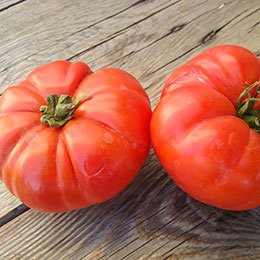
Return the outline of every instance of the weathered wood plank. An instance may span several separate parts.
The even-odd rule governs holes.
[[[0,229],[1,235],[0,259],[135,259],[259,259],[260,235],[259,221],[260,215],[259,209],[243,212],[232,212],[215,209],[195,201],[177,188],[162,169],[152,151],[147,162],[137,177],[126,190],[110,201],[86,209],[60,214],[45,214],[29,210],[6,224]],[[30,67],[34,59],[40,63],[39,57],[47,60],[61,51],[66,59],[90,61],[89,63],[95,70],[109,65],[123,68],[137,77],[145,87],[154,107],[159,98],[163,83],[172,70],[199,52],[213,45],[225,43],[243,45],[258,54],[260,37],[259,28],[259,1],[213,1],[179,1],[175,5],[172,1],[167,8],[151,9],[148,18],[135,24],[133,13],[128,25],[124,24],[124,17],[119,16],[108,18],[106,22],[118,23],[122,20],[123,27],[118,26],[112,34],[106,34],[106,41],[102,41],[101,37],[92,42],[96,46],[85,51],[85,47],[77,45],[81,39],[67,49],[55,51],[41,50],[39,54],[32,54]],[[17,66],[26,69],[26,65],[21,58],[20,65],[14,64],[4,72],[14,80],[22,76],[12,76],[12,70]],[[85,37],[91,32],[86,28]],[[152,1],[144,2],[143,7]],[[9,82],[5,78],[3,82]]]
[[[0,12],[4,12],[4,11],[8,10],[8,9],[13,7],[26,1],[27,0],[1,0],[0,5]]]
[[[260,54],[259,39],[260,26],[257,23],[259,15],[260,1],[256,6],[254,1],[251,6],[245,1],[226,1],[224,7],[222,7],[221,1],[216,1],[214,6],[211,1],[205,10],[201,6],[197,6],[198,14],[193,4],[185,13],[185,9],[178,15],[179,5],[172,7],[171,13],[164,12],[159,17],[158,26],[150,22],[142,26],[155,28],[155,32],[162,31],[162,34],[157,38],[153,38],[154,43],[150,43],[146,46],[141,41],[133,52],[121,53],[118,57],[116,50],[108,59],[116,58],[114,62],[107,64],[107,56],[102,57],[104,66],[118,66],[129,71],[135,75],[141,82],[146,89],[150,87],[157,90],[154,80],[161,76],[164,82],[167,77],[174,69],[193,56],[212,46],[219,44],[234,44],[241,45],[248,48],[257,54]],[[121,43],[121,47],[125,52],[129,46],[123,40],[117,39],[112,39]],[[180,29],[178,30],[171,33],[171,29],[176,27]],[[251,27],[255,29],[255,33],[249,33]],[[134,36],[126,33],[130,39]],[[157,77],[153,77],[154,73],[158,73]],[[177,15],[171,17],[172,12]],[[158,92],[156,94],[157,98],[159,98]],[[212,31],[216,31],[213,36]],[[96,63],[101,63],[99,59]]]
[[[1,180],[0,183],[0,219],[5,215],[12,209],[20,205],[22,203],[14,196],[12,196],[6,188],[3,182]]]
[[[21,81],[33,68],[54,60],[65,59],[78,54],[84,50],[100,44],[112,35],[127,27],[133,23],[133,19],[143,19],[151,13],[168,5],[169,0],[155,1],[119,1],[121,0],[113,1],[71,1],[70,4],[64,4],[63,0],[51,1],[45,1],[36,0],[25,2],[24,7],[20,9],[18,5],[15,11],[20,13],[19,22],[17,24],[17,16],[15,12],[6,13],[0,14],[0,18],[3,23],[10,25],[7,27],[0,28],[0,53],[6,53],[0,57],[0,91],[12,84]],[[93,50],[90,53],[92,57],[98,58],[100,55]],[[171,0],[170,5],[179,0],[172,1]],[[35,15],[30,15],[33,10]]]
[[[137,181],[141,179],[145,182],[141,185],[135,182],[131,183],[130,187],[119,195],[120,199],[112,199],[111,201],[86,209],[60,214],[49,214],[39,213],[33,210],[29,210],[19,217],[8,223],[1,228],[6,231],[1,233],[1,243],[0,258],[8,259],[16,255],[30,259],[51,259],[61,259],[66,250],[66,258],[70,255],[75,256],[75,252],[85,249],[81,246],[86,246],[90,249],[95,249],[98,245],[96,239],[98,238],[102,240],[108,237],[119,222],[124,220],[139,208],[139,204],[143,198],[143,194],[148,193],[152,190],[152,186],[162,181],[161,173],[157,170],[160,167],[156,161],[157,166],[148,174],[144,175],[139,174]],[[27,233],[27,237],[20,240],[15,233],[20,234],[20,239],[23,234]],[[40,238],[42,233],[48,236],[42,241]],[[153,174],[154,180],[148,184],[148,180]],[[143,173],[147,172],[148,162],[143,169]],[[49,249],[53,247],[54,251]]]
[[[128,189],[111,201],[86,209],[60,214],[45,214],[30,210],[4,226],[5,232],[1,234],[1,245],[4,249],[0,255],[4,259],[146,259],[188,259],[192,256],[198,257],[193,259],[238,259],[245,256],[252,258],[258,256],[257,251],[251,250],[259,248],[259,210],[242,212],[232,212],[220,210],[207,206],[195,201],[178,189],[164,173],[158,174],[153,182],[153,187],[146,188],[148,179],[156,172],[152,172],[148,177],[138,176],[139,185],[132,183]],[[131,196],[137,200],[136,205],[132,206]],[[148,170],[144,167],[142,174]]]

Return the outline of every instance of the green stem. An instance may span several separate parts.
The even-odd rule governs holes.
[[[69,95],[62,95],[59,97],[55,94],[50,94],[47,98],[47,102],[49,106],[44,105],[40,107],[40,111],[43,115],[41,118],[41,122],[50,126],[51,127],[58,128],[64,126],[68,121],[72,119],[75,111],[80,102],[84,100],[88,99],[92,96],[90,95],[85,96],[78,98],[76,98],[73,102],[72,99]]]
[[[237,101],[236,106],[236,115],[247,123],[251,129],[255,130],[256,132],[260,134],[260,109],[253,109],[254,106],[256,102],[260,102],[260,98],[256,98],[260,92],[260,81],[258,81],[248,87],[242,92]],[[257,87],[257,89],[253,97],[251,97],[250,90],[256,87]],[[243,101],[241,100],[245,97],[243,96],[247,96]]]

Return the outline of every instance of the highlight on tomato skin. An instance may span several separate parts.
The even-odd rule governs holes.
[[[9,87],[5,90],[0,100],[0,177],[10,192],[16,196],[25,204],[34,209],[45,212],[60,212],[87,207],[110,199],[120,192],[130,183],[140,170],[148,155],[150,147],[150,141],[149,126],[152,113],[148,96],[138,81],[127,72],[114,68],[107,68],[94,72],[82,62],[55,61],[37,68],[31,72],[26,79],[17,85]]]
[[[259,162],[260,146],[260,98],[260,60],[249,50],[240,46],[220,45],[209,49],[193,58],[172,72],[166,82],[162,91],[161,98],[153,113],[150,126],[151,139],[153,148],[159,160],[164,168],[177,185],[194,198],[204,203],[228,210],[247,210],[260,206],[260,166]]]

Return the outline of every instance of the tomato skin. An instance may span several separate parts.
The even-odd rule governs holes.
[[[241,47],[224,45],[214,47],[195,57],[174,71],[165,83],[160,100],[153,113],[150,128],[152,145],[159,160],[172,179],[186,192],[197,200],[223,209],[234,210],[246,210],[260,206],[260,166],[259,162],[260,146],[260,136],[255,131],[251,130],[245,122],[236,116],[235,105],[237,100],[247,83],[252,84],[260,79],[260,63],[258,58],[251,52]],[[255,107],[259,107],[258,103]]]
[[[149,127],[151,115],[150,103],[147,95],[141,85],[133,76],[119,69],[107,68],[94,73],[82,62],[73,63],[65,61],[55,61],[38,68],[28,75],[26,80],[5,90],[0,100],[0,128],[5,130],[0,132],[0,176],[10,191],[29,207],[45,212],[60,212],[82,208],[110,199],[124,189],[139,171],[148,155],[150,147]],[[40,122],[41,113],[39,109],[41,105],[47,105],[46,100],[47,96],[53,93],[58,95],[65,94],[71,95],[73,100],[84,95],[91,95],[90,99],[81,102],[75,111],[74,116],[67,124],[60,128],[53,128]]]

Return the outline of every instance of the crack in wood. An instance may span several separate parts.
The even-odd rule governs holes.
[[[140,23],[172,6],[180,2],[181,2],[181,0],[177,0],[179,1],[174,2],[142,19],[110,35],[108,39],[102,41],[97,44],[90,47],[68,58],[67,60],[70,61],[75,58],[80,56],[97,47],[109,41],[114,39],[119,36],[123,34],[124,31]],[[174,26],[172,28],[169,33],[166,34],[157,39],[153,42],[142,48],[137,51],[132,51],[126,55],[115,61],[117,61],[121,60],[121,59],[131,55],[137,53],[142,50],[149,47],[170,35],[181,30],[187,25],[204,15],[213,10],[215,10],[215,8],[211,10],[204,13],[203,13],[197,17],[196,17],[187,23]],[[142,2],[144,2],[147,0],[141,0],[137,2],[137,3],[130,6],[102,20],[87,27],[81,29],[61,39],[62,40],[63,40],[68,37],[83,31],[91,27],[108,19],[108,18],[112,18],[119,14],[124,12],[125,11]],[[3,72],[13,66],[13,65],[8,67],[1,71],[0,72]],[[25,58],[27,59],[35,55],[36,53],[32,54]],[[48,46],[47,48],[41,50],[43,51],[47,49],[52,46]],[[55,42],[55,44],[53,46],[57,44]],[[16,62],[14,65],[17,64]]]
[[[67,60],[70,61],[76,57],[81,56],[81,55],[86,53],[90,50],[95,48],[98,46],[102,45],[102,44],[107,42],[111,40],[112,40],[120,35],[121,35],[128,29],[148,19],[157,14],[174,5],[181,1],[182,0],[179,0],[158,10],[143,18],[137,21],[114,33],[109,36],[110,38],[107,39],[102,41],[95,45],[82,51],[81,52],[74,55],[68,58]]]
[[[208,216],[208,218],[202,221],[196,225],[192,226],[192,228],[191,228],[180,235],[180,237],[182,237],[187,234],[188,234],[192,231],[196,229],[206,223],[207,223],[207,221],[212,217],[210,216],[214,214],[213,212],[212,214]],[[196,234],[192,234],[190,235],[184,239],[181,243],[177,244],[177,245],[166,252],[163,254],[165,255],[173,251],[179,246],[185,242],[190,241],[195,237],[199,235]],[[167,259],[169,258],[164,258]]]
[[[131,56],[132,55],[134,55],[145,49],[146,49],[152,46],[156,43],[159,42],[164,39],[171,35],[173,33],[179,32],[180,31],[185,27],[204,15],[207,14],[212,11],[216,10],[216,8],[214,8],[210,10],[206,12],[205,12],[194,18],[186,23],[185,23],[178,25],[172,27],[169,32],[156,39],[156,40],[145,46],[135,51],[131,51],[131,52],[123,56],[109,64],[106,66],[110,66],[114,63],[120,61],[120,60]],[[153,73],[155,72],[153,71],[152,73],[148,74],[148,76]],[[149,87],[145,89],[146,91]],[[207,2],[206,0],[205,2]]]
[[[174,33],[179,31],[183,29],[188,23],[184,23],[184,24],[177,25],[173,27],[170,29],[170,33]]]
[[[252,28],[255,27],[260,24],[260,21],[259,21],[253,25],[252,24]]]
[[[204,44],[211,40],[220,30],[220,27],[219,29],[210,31],[210,32],[203,37],[201,41],[202,44]]]
[[[0,9],[0,13],[12,7],[24,2],[28,0],[21,0],[19,1],[18,1],[7,6]]]
[[[77,57],[82,55],[91,50],[109,41],[114,39],[118,36],[122,35],[122,32],[140,23],[168,8],[182,1],[183,0],[179,0],[159,10],[140,20],[110,35],[109,38],[103,41],[84,50],[72,56],[67,59],[69,61]],[[69,37],[81,32],[94,26],[106,20],[114,17],[124,12],[141,3],[146,2],[146,0],[141,0],[136,3],[124,9],[97,22],[79,30],[65,37],[61,38],[58,42],[59,42]],[[202,14],[188,22],[188,23],[175,26],[170,30],[170,32],[161,37],[154,42],[155,43],[163,39],[168,36],[172,33],[180,31],[182,29],[188,24],[207,13],[213,10],[215,10],[215,8]],[[1,71],[0,72],[3,72],[11,68],[12,66],[18,64],[16,63],[12,65],[8,67],[7,67]],[[58,43],[56,41],[55,44],[48,46],[48,47],[41,50],[42,51],[46,50],[53,46],[54,46]],[[34,53],[24,58],[27,59],[35,55],[37,53]],[[150,47],[153,43],[151,43],[146,47]],[[128,54],[129,55],[135,53],[134,51]],[[140,49],[141,50],[145,48]]]
[[[237,24],[242,21],[254,14],[258,12],[260,9],[259,7],[258,9],[257,9],[252,12],[248,14],[244,17],[243,17],[234,24]],[[247,9],[243,11],[239,16],[243,16],[241,15],[243,14],[247,11],[249,10]]]
[[[119,33],[123,32],[132,27],[139,24],[144,21],[145,21],[150,18],[157,14],[158,14],[163,11],[175,5],[180,2],[182,1],[180,0],[177,1],[172,3],[154,12],[139,20],[131,24],[115,33],[113,33],[117,35]]]
[[[250,27],[248,31],[248,33],[251,33],[260,23],[260,21],[257,22]],[[256,54],[257,57],[259,54]]]
[[[97,47],[111,40],[112,40],[118,36],[118,35],[114,35],[113,37],[109,38],[98,43],[86,49],[85,49],[78,53],[66,59],[67,61],[71,61],[75,58],[80,56]],[[122,32],[120,33],[119,34],[119,35],[122,34],[124,33]]]
[[[116,240],[109,236],[109,240],[108,238],[101,244],[99,248],[88,253],[88,254],[92,253],[96,251],[96,257],[98,257],[98,259],[103,259],[104,255],[102,256],[100,256],[100,249],[103,250],[112,243],[115,243],[115,241],[120,239],[121,238],[125,235],[122,231],[119,236],[118,234],[116,237]],[[152,191],[153,187],[152,186],[158,185],[160,182],[164,180],[163,184],[160,186],[159,187],[159,194],[165,186],[171,181],[168,177],[165,183],[165,176],[159,176],[159,179],[154,182],[151,183],[148,188]],[[148,220],[154,216],[155,215],[159,213],[161,209],[157,211],[156,211],[150,216],[146,219],[143,219],[141,220],[138,218],[136,226],[138,226],[142,224],[142,222],[144,222]],[[158,194],[158,191],[155,191],[154,193],[147,203],[149,204],[149,201],[153,200]],[[113,236],[119,227],[119,225],[117,225],[117,227],[113,229],[113,230],[111,233]],[[120,251],[122,249],[120,249],[113,253],[113,255]],[[128,232],[132,231],[136,227],[129,229]],[[138,213],[134,215],[134,217],[138,217]],[[129,239],[132,237],[130,236],[125,239]],[[144,195],[142,192],[141,197],[145,196]],[[147,190],[146,193],[149,193],[149,190]],[[136,241],[136,240],[137,239],[133,240]],[[86,257],[86,256],[87,255],[83,256]]]
[[[148,77],[153,74],[157,71],[158,71],[166,67],[172,63],[183,57],[197,48],[201,46],[201,44],[205,44],[206,43],[211,39],[221,30],[227,26],[233,21],[244,13],[243,11],[242,13],[241,13],[237,15],[222,26],[219,28],[210,32],[204,37],[202,39],[198,44],[191,48],[190,49],[179,56],[163,65],[164,66],[159,67],[156,71],[152,71],[151,73],[147,74],[147,78]],[[145,90],[150,89],[148,88],[152,86],[148,86]]]
[[[47,45],[49,46],[40,50],[43,51],[47,50],[51,47],[56,46],[58,42],[62,42],[65,39],[69,37],[77,34],[103,22],[116,16],[132,8],[137,5],[138,5],[142,2],[144,2],[147,0],[141,0],[133,4],[128,7],[123,9],[96,22],[88,26],[74,32],[70,34],[65,37],[61,38],[53,44],[51,45]],[[105,41],[100,42],[100,44],[97,44],[69,58],[66,60],[70,60],[85,53],[90,50],[106,42],[115,38],[116,37],[113,37]],[[10,66],[7,67],[2,70],[0,70],[0,74],[1,73],[9,69],[15,65],[19,64],[20,63],[15,63]],[[35,53],[34,53],[24,58],[25,60],[30,58],[39,52]],[[22,0],[18,2],[17,3],[23,2],[28,0]],[[11,4],[10,7],[14,5],[16,4]],[[117,34],[118,32],[114,33]],[[1,9],[0,11],[1,13]]]
[[[223,29],[231,23],[236,19],[245,13],[245,9],[244,11],[237,15],[222,26],[217,29],[214,29],[207,34],[202,38],[201,43],[204,44],[208,42],[214,37],[218,34],[217,33]],[[242,20],[249,16],[249,15],[245,17]],[[252,12],[250,15],[254,13],[256,12]]]
[[[60,41],[61,41],[67,38],[68,37],[69,37],[81,32],[101,23],[118,15],[121,14],[137,5],[139,5],[139,4],[144,2],[147,0],[141,0],[133,4],[128,7],[121,10],[98,21],[88,26],[76,31],[75,32],[70,34],[67,36],[60,39]]]
[[[2,217],[0,219],[0,227],[1,227],[9,222],[18,216],[24,213],[28,210],[29,210],[29,208],[23,204],[20,205],[12,210]]]

